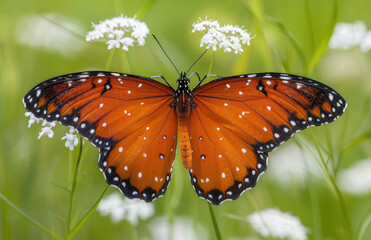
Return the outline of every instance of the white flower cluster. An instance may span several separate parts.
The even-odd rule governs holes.
[[[69,148],[71,152],[72,150],[73,152],[74,147],[78,145],[79,141],[76,135],[72,133],[76,132],[75,131],[75,130],[74,128],[70,128],[69,133],[66,133],[66,135],[60,139],[62,140],[66,140],[65,145],[65,147]]]
[[[218,49],[224,49],[225,52],[231,52],[233,49],[235,54],[243,53],[242,45],[245,44],[249,46],[251,40],[255,37],[251,37],[251,34],[242,28],[238,26],[228,25],[221,26],[217,20],[208,20],[207,17],[204,21],[200,18],[198,22],[193,24],[193,28],[192,32],[200,32],[205,33],[201,40],[200,46],[203,47],[205,44],[207,49],[212,48],[214,52]]]
[[[41,16],[29,14],[22,16],[18,22],[16,28],[16,39],[19,44],[34,48],[42,49],[49,52],[57,52],[66,57],[70,57],[76,58],[76,54],[77,54],[86,47],[86,43],[77,37],[73,33],[78,33],[83,32],[83,29],[69,19],[56,13],[46,13]]]
[[[360,161],[359,161],[353,165],[349,168],[341,171],[338,176],[337,181],[341,189],[349,194],[358,195],[368,194],[371,193],[371,159],[365,159]]]
[[[112,223],[117,223],[123,220],[129,221],[132,225],[136,226],[140,219],[144,220],[150,217],[154,214],[154,208],[152,204],[149,204],[142,201],[134,199],[130,200],[123,198],[121,194],[117,193],[113,193],[103,199],[100,203],[97,209],[102,216],[110,215]]]
[[[330,40],[329,47],[333,49],[348,49],[359,46],[362,52],[368,52],[371,48],[371,30],[367,31],[365,23],[360,21],[352,23],[337,23],[334,30],[333,34]]]
[[[94,30],[87,33],[86,40],[88,42],[101,39],[107,41],[108,49],[119,48],[121,47],[123,50],[128,51],[128,47],[134,46],[135,41],[139,47],[145,45],[145,37],[149,34],[149,30],[146,23],[140,21],[135,19],[135,15],[133,18],[121,15],[121,16],[110,19],[105,20],[96,25],[93,23]]]
[[[56,124],[55,122],[51,122],[43,121],[42,125],[43,127],[40,133],[39,134],[38,139],[39,139],[43,136],[49,136],[47,137],[52,138],[54,135],[54,133],[52,129]]]
[[[270,161],[270,170],[267,174],[269,179],[274,182],[281,185],[286,187],[293,183],[298,187],[305,187],[307,183],[309,177],[313,177],[316,181],[321,182],[321,181],[325,182],[326,176],[321,168],[321,166],[317,161],[313,161],[313,159],[319,159],[320,157],[318,152],[312,144],[306,143],[307,148],[303,150],[296,144],[290,142],[281,147],[280,151],[275,153],[275,161]],[[326,157],[325,153],[321,153],[325,156],[322,157]]]
[[[257,212],[252,214],[247,217],[248,222],[250,223],[255,230],[265,237],[271,236],[282,239],[286,238],[290,240],[307,240],[307,228],[302,225],[298,217],[292,216],[291,214],[282,212],[277,209],[267,209],[263,211]]]
[[[28,128],[30,128],[34,123],[38,123],[43,120],[42,124],[42,128],[40,132],[39,133],[38,139],[39,139],[44,136],[48,136],[49,138],[53,138],[54,134],[52,128],[56,126],[56,122],[48,122],[42,119],[35,117],[31,112],[27,112],[26,111],[25,116],[30,118],[28,121]],[[69,133],[65,133],[67,134],[62,138],[62,140],[66,140],[65,145],[68,148],[72,151],[73,151],[74,147],[77,146],[79,141],[76,135],[72,133],[76,131],[72,128],[70,128]]]
[[[195,240],[199,240],[210,239],[208,232],[205,228],[202,223],[196,223],[190,219],[182,217],[176,217],[171,220],[167,217],[158,217],[151,221],[149,225],[152,235],[152,239],[165,239],[188,240],[190,239]]]

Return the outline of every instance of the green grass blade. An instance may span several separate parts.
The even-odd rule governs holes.
[[[81,228],[90,217],[96,209],[103,198],[109,186],[108,184],[100,196],[94,204],[87,212],[77,223],[72,230],[71,229],[65,239],[71,239]]]
[[[340,203],[342,212],[343,214],[345,225],[345,231],[346,229],[348,235],[348,239],[353,240],[354,238],[354,232],[346,205],[344,198],[339,188],[338,187],[333,174],[331,172],[327,165],[327,162],[322,155],[320,147],[315,139],[315,137],[312,132],[311,136],[313,144],[314,143],[323,165],[325,168],[327,175],[333,188],[334,189]]]
[[[341,151],[341,153],[344,153],[357,146],[363,142],[369,140],[371,137],[371,131],[369,131],[355,138],[353,138],[353,140],[345,146],[344,147]]]
[[[366,231],[371,228],[371,212],[369,211],[368,210],[368,214],[363,218],[361,222],[358,230],[356,234],[356,240],[360,240],[364,239],[363,236]],[[370,209],[369,207],[368,209]]]
[[[327,33],[322,39],[320,43],[315,49],[313,54],[307,66],[306,73],[306,75],[309,75],[315,67],[326,51],[336,23],[337,22],[338,12],[338,8],[337,1],[333,0],[333,11],[331,17],[329,21],[330,25],[328,26],[328,30],[325,32]]]
[[[312,217],[313,231],[312,233],[313,239],[319,240],[323,239],[322,223],[321,212],[318,193],[317,193],[316,189],[316,185],[314,183],[313,176],[310,174],[308,174],[308,180],[306,181],[306,185],[308,190],[312,213],[311,215]],[[300,150],[304,160],[305,158],[305,153],[304,144],[301,143],[305,141],[297,141],[295,137],[294,139],[295,143],[296,143]],[[305,159],[304,163],[306,168],[309,168],[308,163]]]
[[[40,223],[24,212],[9,200],[1,193],[0,194],[0,199],[1,199],[9,206],[20,215],[28,221],[37,227],[45,233],[54,239],[59,239],[59,237],[55,235],[51,232],[44,226]]]
[[[267,21],[269,22],[275,27],[284,35],[294,48],[298,54],[299,56],[300,61],[304,69],[306,67],[307,63],[306,59],[305,58],[304,53],[302,50],[302,48],[297,40],[291,32],[279,21],[271,17],[266,17]]]
[[[152,0],[148,0],[144,2],[140,7],[136,13],[137,18],[140,19],[144,19],[146,15],[149,10],[153,5],[153,3],[156,1]]]
[[[8,170],[6,159],[4,152],[4,150],[2,138],[0,138],[0,173],[1,179],[0,184],[1,188],[0,188],[3,193],[7,195],[9,194],[9,178],[7,168]],[[1,233],[0,238],[5,239],[11,239],[10,225],[9,212],[6,203],[1,203],[1,206],[0,206],[2,232]]]
[[[260,2],[261,1],[253,1],[241,0],[242,4],[244,5],[248,12],[252,17],[254,21],[257,33],[256,32],[256,36],[260,39],[258,40],[261,41],[262,49],[262,54],[266,60],[267,68],[268,69],[273,69],[273,58],[271,52],[269,48],[268,40],[264,30],[266,26],[265,26],[263,13],[262,12],[262,6]]]

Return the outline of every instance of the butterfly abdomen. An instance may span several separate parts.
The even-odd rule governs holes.
[[[183,118],[181,118],[179,119],[180,139],[180,144],[181,156],[184,167],[188,169],[192,167],[192,152],[190,140],[188,131],[187,120]]]

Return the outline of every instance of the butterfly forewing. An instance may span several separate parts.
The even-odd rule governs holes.
[[[219,204],[227,199],[235,199],[246,189],[254,186],[260,174],[265,171],[267,164],[267,153],[273,150],[291,137],[296,132],[311,126],[316,126],[331,122],[341,115],[346,107],[346,102],[339,94],[329,87],[313,80],[293,75],[274,73],[259,73],[218,79],[195,89],[194,103],[196,107],[192,112],[189,126],[192,139],[193,161],[190,173],[194,185],[198,194],[215,204]],[[210,175],[216,177],[212,183]],[[206,185],[205,177],[209,180]]]
[[[23,100],[27,110],[33,113],[35,117],[51,122],[58,121],[65,125],[76,128],[79,133],[100,148],[100,155],[99,166],[109,184],[116,186],[129,198],[139,198],[149,201],[163,195],[170,180],[171,170],[175,155],[177,128],[177,122],[174,109],[170,106],[173,102],[172,89],[152,79],[125,74],[105,72],[82,72],[55,77],[40,84],[27,93]]]

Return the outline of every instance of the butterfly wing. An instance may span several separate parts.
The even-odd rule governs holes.
[[[102,72],[83,72],[59,76],[46,81],[33,88],[23,99],[26,109],[36,117],[51,122],[55,121],[74,128],[94,145],[100,148],[99,166],[109,184],[118,187],[128,198],[139,198],[149,201],[163,195],[170,179],[172,167],[175,155],[177,128],[176,114],[171,106],[173,102],[172,89],[160,83],[148,78],[118,73]]]
[[[219,204],[226,200],[233,200],[237,198],[247,189],[254,187],[260,175],[266,170],[268,153],[290,138],[293,134],[310,126],[316,126],[331,122],[341,115],[346,107],[346,102],[340,95],[331,88],[319,82],[306,78],[293,75],[274,73],[260,73],[218,79],[199,87],[194,90],[194,103],[196,107],[192,111],[189,123],[193,162],[189,173],[197,194],[215,204]]]

